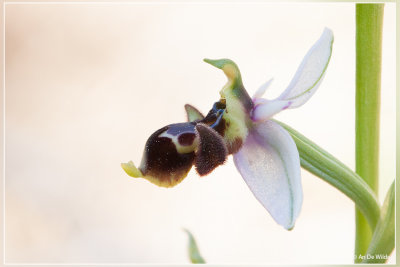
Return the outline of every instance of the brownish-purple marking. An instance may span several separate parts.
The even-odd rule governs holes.
[[[192,145],[194,140],[196,136],[195,133],[184,133],[180,135],[179,134],[178,140],[179,144],[183,146],[187,146]]]
[[[196,126],[199,138],[199,146],[196,152],[195,163],[196,169],[198,173],[202,176],[208,174],[218,166],[224,163],[227,157],[228,153],[225,143],[224,139],[214,130],[207,125],[199,122]]]

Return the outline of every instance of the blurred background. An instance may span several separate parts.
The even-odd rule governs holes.
[[[292,126],[349,166],[354,169],[355,21],[355,3],[229,3],[207,4],[188,3],[144,4],[9,4],[5,5],[6,25],[6,129],[5,191],[6,195],[5,261],[12,263],[187,263],[187,237],[181,228],[192,231],[205,258],[209,263],[270,264],[337,264],[353,262],[354,233],[354,204],[344,195],[320,179],[302,170],[304,204],[294,229],[290,232],[277,225],[252,194],[233,165],[232,159],[206,177],[200,178],[193,170],[181,184],[171,189],[159,188],[143,179],[133,179],[123,172],[119,163],[132,160],[139,165],[146,139],[156,130],[168,124],[185,121],[184,104],[190,103],[206,114],[218,97],[226,79],[222,72],[202,62],[203,58],[230,58],[240,66],[245,87],[251,94],[268,79],[275,78],[265,97],[274,98],[286,88],[305,54],[326,27],[332,28],[335,36],[332,58],[322,85],[307,104],[298,109],[282,112],[276,118]],[[385,8],[383,47],[380,170],[381,179],[379,200],[383,201],[386,192],[395,176],[395,3],[386,3]],[[394,254],[389,262],[395,263]]]

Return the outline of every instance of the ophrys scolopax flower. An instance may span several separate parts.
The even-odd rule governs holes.
[[[226,161],[228,155],[233,154],[234,163],[250,189],[258,200],[268,211],[277,223],[288,229],[293,228],[295,221],[299,214],[302,203],[302,193],[299,155],[295,144],[289,133],[276,123],[270,119],[273,115],[285,109],[298,107],[304,104],[315,92],[322,80],[332,54],[333,35],[330,29],[325,29],[319,40],[315,43],[305,56],[294,77],[287,88],[278,98],[271,100],[261,98],[270,83],[269,81],[259,89],[251,99],[243,85],[239,69],[233,61],[228,59],[210,60],[205,58],[206,62],[222,70],[229,80],[220,91],[220,98],[205,117],[197,109],[189,105],[185,105],[189,122],[173,124],[163,127],[152,134],[146,143],[141,164],[137,169],[132,161],[121,164],[127,174],[134,177],[142,177],[157,185],[165,187],[171,187],[181,182],[194,165],[199,175],[205,175]]]

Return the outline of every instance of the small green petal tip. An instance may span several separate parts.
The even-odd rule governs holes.
[[[217,60],[209,59],[205,58],[204,61],[205,62],[210,64],[220,69],[222,69],[227,65],[232,65],[236,66],[236,65],[232,60],[228,59],[215,59]]]
[[[129,163],[121,163],[121,166],[126,173],[130,176],[136,178],[143,177],[143,175],[139,169],[137,168],[136,167],[132,161],[127,162]]]
[[[234,82],[240,85],[241,87],[241,75],[238,66],[232,60],[228,59],[224,58],[226,59],[215,59],[217,60],[209,59],[204,59],[205,62],[211,64],[211,65],[224,71],[225,74],[230,82]]]

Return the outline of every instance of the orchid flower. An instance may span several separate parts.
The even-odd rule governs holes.
[[[323,78],[331,56],[333,40],[333,35],[330,29],[325,29],[319,40],[315,43],[305,56],[294,77],[287,88],[278,98],[271,100],[261,98],[271,81],[260,87],[251,99],[243,85],[241,75],[238,67],[232,60],[224,59],[215,60],[205,59],[204,61],[222,70],[229,80],[220,91],[220,98],[205,117],[195,108],[190,105],[185,105],[187,116],[189,122],[173,124],[163,127],[151,135],[146,144],[141,164],[138,169],[132,162],[123,163],[122,167],[129,176],[136,177],[142,177],[157,185],[165,187],[171,187],[181,182],[194,164],[199,175],[204,176],[226,161],[228,155],[233,154],[234,163],[250,189],[259,202],[264,206],[278,224],[289,230],[293,228],[301,209],[302,201],[302,192],[299,155],[296,145],[289,133],[278,124],[270,119],[275,114],[285,109],[298,107],[304,104],[315,92]]]

